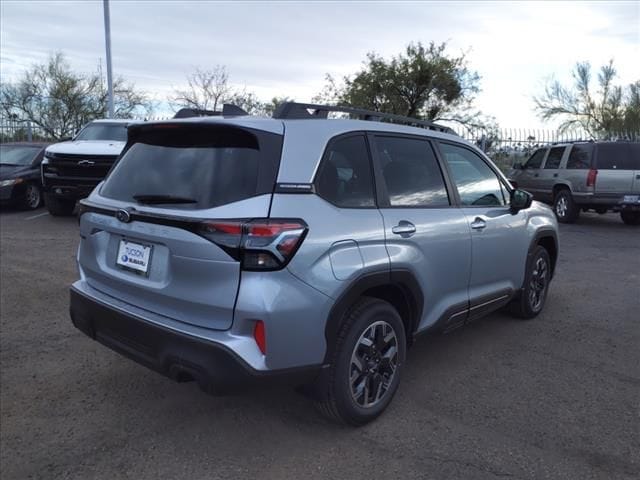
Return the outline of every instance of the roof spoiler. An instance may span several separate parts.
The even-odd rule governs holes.
[[[182,108],[175,114],[173,118],[176,119],[197,117],[220,116],[228,117],[235,116],[246,116],[250,114],[236,105],[228,104],[224,104],[222,111],[218,111],[189,108]]]

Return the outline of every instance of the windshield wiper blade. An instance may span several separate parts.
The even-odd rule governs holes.
[[[197,203],[197,200],[190,198],[177,196],[157,194],[137,194],[132,197],[140,203],[147,204],[186,204]]]

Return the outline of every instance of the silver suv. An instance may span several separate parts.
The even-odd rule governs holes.
[[[523,191],[514,189],[482,151],[437,125],[412,119],[353,109],[286,103],[270,118],[254,118],[230,106],[218,117],[173,120],[129,126],[126,149],[108,176],[80,206],[80,243],[78,255],[80,278],[71,288],[71,317],[76,327],[97,341],[176,380],[196,380],[206,392],[231,392],[249,384],[287,381],[312,396],[326,415],[355,425],[371,421],[387,407],[398,387],[408,348],[416,335],[433,330],[449,330],[506,306],[522,318],[532,318],[542,310],[558,254],[558,228],[553,212]],[[338,111],[359,119],[328,119],[329,111]]]
[[[536,199],[553,204],[559,222],[572,223],[578,219],[580,211],[594,210],[599,213],[603,214],[609,211],[619,211],[622,219],[627,224],[640,226],[640,142],[577,142],[575,143],[556,144],[536,150],[526,162],[509,173],[510,180],[518,187],[531,192]]]

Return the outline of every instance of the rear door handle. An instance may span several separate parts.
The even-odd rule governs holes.
[[[539,175],[537,172],[535,175],[534,173],[534,177],[539,177]]]
[[[392,227],[392,233],[405,236],[410,236],[416,232],[416,228],[415,225],[408,221],[402,220],[396,226]]]
[[[471,228],[477,230],[481,230],[485,228],[486,227],[486,223],[482,218],[478,217],[477,216],[471,224]]]
[[[554,173],[556,174],[553,174],[553,177],[558,177],[558,173]]]

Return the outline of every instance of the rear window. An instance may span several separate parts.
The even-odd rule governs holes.
[[[566,166],[567,169],[589,169],[591,165],[591,156],[593,149],[593,144],[576,144],[572,146]]]
[[[621,143],[604,143],[598,144],[596,160],[598,169],[635,170],[640,168],[639,144],[635,143],[619,142]]]
[[[106,197],[129,202],[154,204],[173,208],[200,209],[216,207],[273,191],[279,165],[283,136],[261,131],[225,126],[200,126],[176,127],[164,125],[140,129],[132,134],[130,145],[107,178],[100,193]]]

